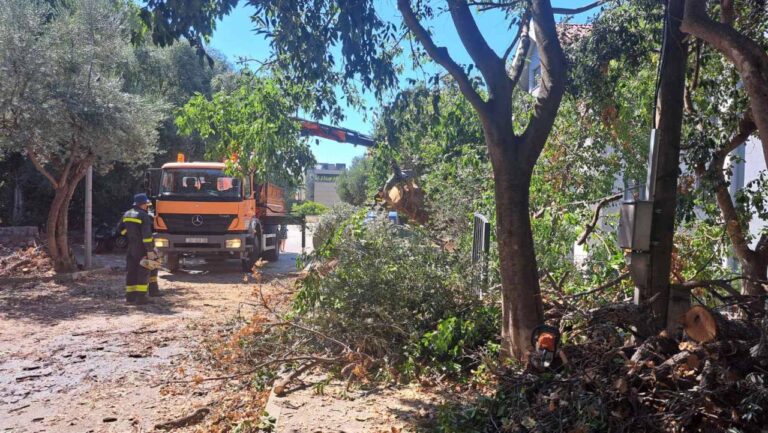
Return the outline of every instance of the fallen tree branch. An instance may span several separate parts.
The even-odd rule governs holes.
[[[698,288],[705,288],[709,289],[713,287],[721,288],[727,292],[732,296],[737,298],[742,296],[740,292],[734,288],[730,283],[744,278],[741,276],[728,279],[702,280],[694,280],[672,285],[673,288],[688,290],[692,290]]]
[[[248,370],[230,375],[210,377],[198,379],[184,380],[178,380],[166,381],[159,384],[164,385],[178,383],[197,383],[207,381],[229,380],[252,374],[267,366],[275,364],[288,363],[300,361],[315,361],[318,363],[333,363],[338,362],[345,358],[345,356],[340,356],[332,358],[326,358],[314,356],[297,356],[297,357],[274,359],[260,363]]]
[[[583,245],[586,241],[589,236],[595,229],[599,220],[600,215],[602,208],[608,204],[620,199],[623,197],[623,193],[617,193],[615,195],[603,198],[596,206],[594,212],[593,217],[589,224],[586,226],[584,231],[581,235],[577,241],[577,245]]]
[[[266,327],[275,326],[290,326],[312,333],[337,344],[341,346],[348,352],[352,352],[351,348],[346,344],[337,339],[329,336],[319,331],[307,327],[294,322],[287,321],[283,322],[278,322],[266,323],[262,325]]]
[[[617,285],[625,279],[630,276],[630,272],[624,272],[614,279],[603,284],[597,287],[584,292],[579,293],[566,296],[564,297],[568,298],[573,299],[585,296],[599,292],[607,289]]]
[[[283,396],[285,393],[285,389],[289,383],[302,374],[320,363],[317,361],[310,361],[290,373],[283,378],[276,381],[273,388],[275,395],[279,396]]]
[[[210,409],[206,407],[195,410],[193,414],[160,424],[156,424],[153,429],[162,430],[170,430],[178,428],[186,427],[198,424],[210,413]]]

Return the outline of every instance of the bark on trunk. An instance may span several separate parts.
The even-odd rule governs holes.
[[[768,249],[760,248],[750,249],[745,233],[745,228],[741,221],[730,193],[724,171],[724,167],[726,156],[746,140],[756,128],[749,114],[739,123],[739,131],[713,155],[713,158],[708,167],[701,166],[697,168],[697,173],[700,178],[708,176],[714,184],[716,200],[725,224],[725,229],[731,243],[733,251],[741,266],[742,275],[746,278],[743,283],[743,293],[750,295],[764,295],[766,291],[760,281],[765,281],[768,276]]]
[[[423,27],[409,0],[398,0],[397,5],[409,30],[425,49],[429,56],[448,71],[456,81],[462,93],[479,115],[494,171],[497,218],[497,234],[501,264],[502,288],[502,354],[525,361],[530,345],[531,330],[543,321],[543,309],[539,290],[538,277],[529,212],[529,189],[532,171],[549,135],[565,89],[566,61],[558,40],[552,8],[549,0],[535,0],[531,2],[530,14],[538,39],[542,69],[542,85],[528,125],[522,135],[516,135],[512,123],[512,95],[521,74],[522,63],[516,65],[517,71],[507,76],[505,56],[500,58],[487,43],[476,23],[466,0],[448,0],[449,12],[463,45],[486,81],[488,93],[487,100],[478,93],[464,69],[450,57],[447,49],[436,45],[427,29]]]
[[[497,218],[497,236],[500,258],[500,268],[502,283],[502,337],[504,344],[505,355],[525,360],[530,348],[530,339],[534,328],[544,322],[543,309],[541,299],[533,237],[530,223],[529,200],[529,191],[532,167],[524,166],[513,154],[519,143],[501,139],[502,143],[488,143],[489,148],[496,149],[492,158],[495,178],[495,195]]]
[[[768,53],[753,40],[739,32],[730,25],[714,21],[709,16],[706,9],[706,0],[686,0],[684,18],[681,25],[682,30],[703,40],[716,49],[736,67],[742,79],[749,98],[752,115],[758,130],[758,135],[761,141],[764,155],[768,164]]]
[[[47,228],[47,235],[49,251],[54,266],[54,270],[59,273],[72,272],[76,270],[76,263],[74,258],[70,252],[68,241],[68,210],[74,188],[67,184],[56,189],[56,193],[48,215]]]
[[[90,163],[90,159],[72,165],[71,170],[67,173],[67,177],[59,180],[55,189],[55,195],[48,214],[47,223],[47,233],[48,248],[55,271],[60,273],[71,272],[77,270],[77,263],[69,247],[68,238],[68,216],[69,206],[77,186],[85,174],[85,169]]]
[[[53,263],[55,272],[69,272],[74,268],[71,264],[66,262],[59,243],[60,236],[59,233],[59,225],[60,213],[66,200],[68,190],[68,186],[64,185],[55,189],[55,195],[50,207],[46,224],[48,248],[49,254]]]
[[[653,200],[653,213],[651,227],[650,267],[647,280],[639,285],[635,302],[642,303],[656,296],[655,300],[651,305],[658,329],[676,326],[676,317],[669,316],[668,312],[670,308],[674,311],[685,311],[689,304],[683,297],[670,298],[670,278],[676,211],[681,132],[683,117],[687,47],[683,40],[685,35],[680,31],[680,20],[683,14],[684,0],[669,0],[665,33],[666,44],[661,60],[663,67],[659,90],[658,133],[659,137],[656,161],[651,163],[656,165],[654,196],[648,198]]]
[[[689,338],[700,343],[704,343],[713,341],[734,340],[753,340],[760,337],[760,329],[748,321],[740,320],[728,320],[719,313],[700,305],[691,308],[685,315],[683,322],[684,329]]]

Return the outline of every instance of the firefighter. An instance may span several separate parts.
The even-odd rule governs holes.
[[[144,267],[140,263],[142,259],[157,260],[157,255],[154,250],[154,241],[152,233],[153,225],[153,220],[147,211],[150,204],[150,201],[146,194],[138,194],[134,196],[133,207],[125,212],[120,224],[120,231],[125,234],[128,240],[128,246],[126,260],[126,302],[137,304],[146,304],[149,288],[150,270]]]

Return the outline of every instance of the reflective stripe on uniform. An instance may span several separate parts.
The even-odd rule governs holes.
[[[122,235],[126,235],[127,233],[127,229],[123,229],[120,233]]]
[[[153,276],[149,277],[149,282],[152,283],[156,283],[158,281],[158,277],[156,276]]]
[[[134,292],[147,292],[148,290],[148,285],[146,284],[144,285],[136,285],[126,286],[126,291],[127,293]]]
[[[142,224],[142,223],[141,219],[129,217],[124,217],[123,220],[123,222],[131,222],[135,223]]]
[[[150,243],[153,242],[153,238],[146,238],[142,240],[144,241],[142,242],[146,243]]]

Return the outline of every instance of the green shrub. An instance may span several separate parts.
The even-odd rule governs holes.
[[[356,212],[356,208],[346,203],[339,203],[332,207],[321,216],[319,221],[313,230],[313,246],[320,256],[329,245],[326,245],[331,238],[338,231],[342,225],[347,223],[350,218]]]
[[[294,204],[292,208],[292,213],[303,216],[311,216],[322,215],[328,211],[328,207],[320,203],[312,201],[305,201],[300,203]]]
[[[499,348],[500,310],[497,305],[487,306],[483,305],[441,320],[434,329],[423,334],[423,336],[408,349],[410,357],[406,373],[415,374],[415,368],[417,364],[441,374],[448,374],[457,377],[480,365],[481,360],[479,355],[484,354],[497,355]]]
[[[376,221],[363,224],[361,213],[336,226],[332,241],[332,254],[324,262],[331,269],[322,271],[322,264],[301,282],[301,288],[295,300],[294,312],[314,327],[377,359],[383,359],[392,366],[405,360],[407,347],[419,341],[425,333],[435,329],[440,321],[456,315],[477,305],[478,300],[466,281],[468,263],[458,255],[442,250],[424,231],[394,225],[386,221]]]

